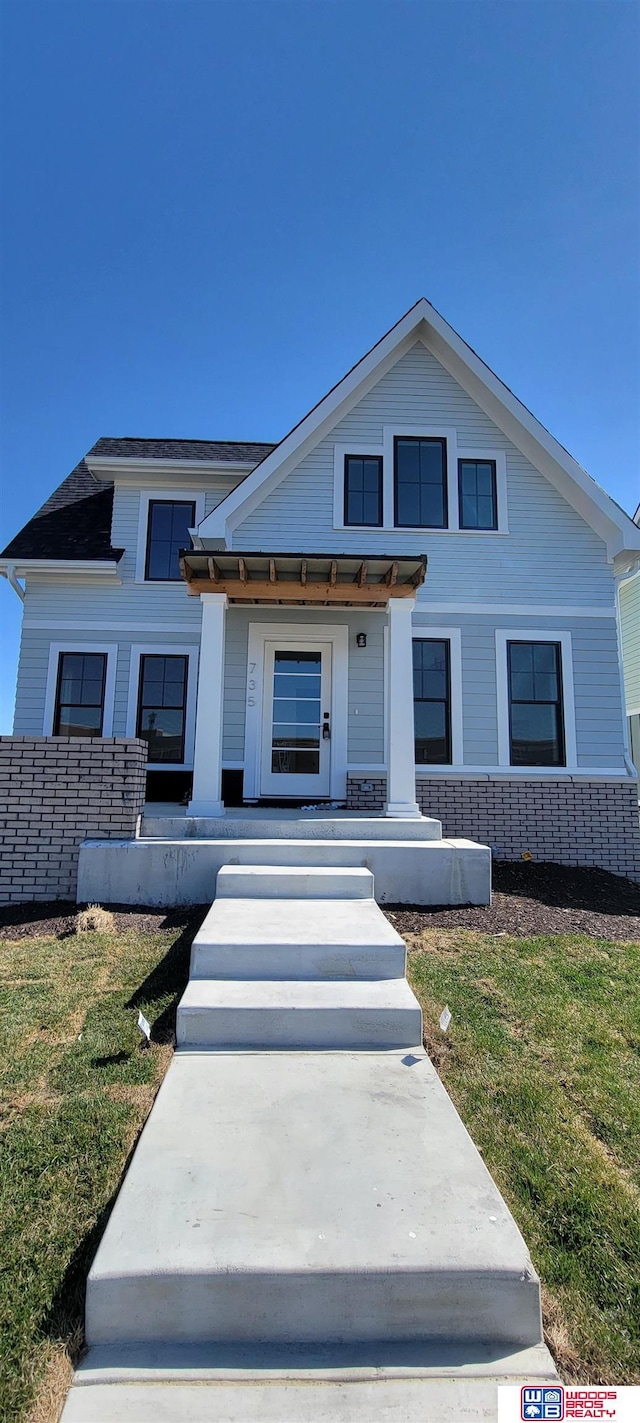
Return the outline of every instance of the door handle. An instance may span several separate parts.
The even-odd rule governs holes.
[[[328,714],[325,714],[326,719],[324,720],[322,728],[322,735],[323,739],[328,740],[331,738],[331,732],[330,723],[328,718]]]

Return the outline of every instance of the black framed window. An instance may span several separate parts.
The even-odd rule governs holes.
[[[59,656],[53,734],[63,736],[101,736],[103,724],[107,654],[100,653],[62,652]]]
[[[447,463],[446,440],[442,438],[415,438],[402,436],[394,439],[394,521],[396,527],[419,527],[444,528],[448,527],[447,504]]]
[[[510,760],[512,765],[542,766],[565,765],[565,757],[562,696],[561,647],[556,642],[514,642],[507,643],[509,690],[510,741]]]
[[[451,704],[450,645],[448,640],[437,639],[413,639],[414,720],[415,726],[415,759],[417,764],[451,764]]]
[[[187,657],[183,655],[162,655],[151,654],[141,656],[137,726],[137,735],[148,741],[148,762],[179,764],[184,761],[185,722],[187,678]]]
[[[381,457],[369,456],[346,455],[344,469],[344,521],[346,525],[363,526],[381,526],[383,521],[383,462]]]
[[[151,581],[176,581],[180,579],[178,555],[180,549],[191,547],[189,529],[195,525],[195,503],[187,501],[149,500],[145,579]]]
[[[497,530],[496,462],[492,460],[475,460],[459,459],[458,465],[459,507],[459,521],[461,529]]]

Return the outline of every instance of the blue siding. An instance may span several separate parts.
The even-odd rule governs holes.
[[[363,552],[427,552],[429,563],[426,585],[419,592],[415,631],[436,627],[461,628],[465,765],[493,767],[498,761],[495,627],[572,631],[579,767],[624,770],[622,713],[615,618],[572,616],[562,608],[613,609],[614,583],[604,544],[422,345],[413,347],[234,533],[235,547]],[[509,535],[333,530],[333,442],[381,443],[384,424],[456,427],[461,448],[506,450]],[[179,584],[172,587],[134,583],[140,491],[123,486],[115,490],[113,544],[127,548],[120,565],[121,586],[79,584],[59,579],[28,581],[14,729],[19,733],[42,733],[49,643],[114,642],[118,644],[114,733],[125,734],[131,644],[159,642],[181,647],[199,641],[202,605]],[[229,763],[243,760],[248,622],[346,622],[350,628],[348,757],[350,764],[377,765],[384,759],[383,615],[331,609],[233,608],[228,614],[223,755]],[[505,611],[448,612],[445,605],[502,605]],[[558,609],[554,618],[536,614],[535,604]],[[367,631],[367,649],[356,649],[355,632]],[[219,501],[220,488],[207,494],[207,509]],[[513,605],[533,607],[530,615],[511,611]]]
[[[517,617],[477,615],[439,616],[435,610],[428,612],[421,610],[414,615],[414,630],[426,630],[430,626],[461,628],[462,638],[463,728],[465,765],[496,767],[498,759],[497,722],[496,653],[495,629],[548,631],[550,640],[561,631],[570,631],[572,640],[578,768],[608,768],[624,773],[623,721],[615,619]]]
[[[419,602],[488,600],[613,606],[613,581],[604,543],[421,344],[417,344],[399,361],[317,447],[234,531],[235,548],[334,550],[338,552],[428,553],[429,569]],[[347,441],[381,444],[384,424],[403,425],[408,427],[423,424],[457,428],[459,447],[506,450],[509,535],[333,529],[333,445]]]
[[[495,767],[498,759],[497,739],[495,627],[547,630],[551,639],[560,629],[572,633],[578,760],[580,769],[606,767],[624,774],[623,725],[615,620],[602,618],[559,619],[477,615],[440,615],[435,609],[416,611],[414,623],[416,635],[433,627],[462,628],[463,724],[465,765]],[[348,757],[350,764],[380,764],[384,758],[384,696],[383,631],[387,619],[379,615],[332,610],[287,612],[282,622],[347,622],[350,628]],[[66,633],[26,626],[23,631],[14,732],[18,734],[42,734],[50,642],[63,643],[70,647],[88,642],[115,643],[118,647],[113,734],[125,735],[131,644],[162,643],[181,648],[192,646],[197,637],[168,634],[160,627],[153,633],[97,631],[80,627]],[[228,615],[225,677],[224,760],[234,762],[243,760],[248,625],[250,621],[278,621],[276,609],[231,608]],[[354,637],[359,630],[367,632],[367,649],[357,649]]]

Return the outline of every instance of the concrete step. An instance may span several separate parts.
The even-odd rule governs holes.
[[[298,863],[294,865],[225,865],[219,870],[216,882],[216,898],[227,897],[261,899],[373,899],[374,878],[371,871],[365,868],[311,866]]]
[[[223,980],[191,979],[177,1009],[177,1043],[179,1048],[318,1049],[385,1049],[420,1046],[422,1039],[421,1009],[405,978],[376,980],[293,980]]]
[[[229,864],[368,867],[374,875],[377,903],[446,905],[491,903],[491,849],[466,840],[334,839],[248,839],[226,837],[215,840],[194,838],[85,841],[79,848],[77,902],[168,905],[212,903],[219,868]],[[386,826],[401,822],[381,821]]]
[[[158,1423],[242,1423],[258,1419],[268,1423],[411,1423],[498,1423],[498,1385],[549,1384],[558,1381],[552,1361],[544,1346],[506,1354],[479,1346],[467,1351],[424,1347],[394,1351],[377,1345],[364,1361],[352,1348],[340,1353],[320,1349],[308,1359],[289,1348],[282,1359],[274,1348],[246,1355],[236,1349],[216,1362],[209,1350],[163,1346],[136,1351],[91,1350],[78,1370],[62,1416],[63,1423]]]
[[[213,818],[159,815],[149,808],[142,817],[140,833],[142,838],[179,839],[298,839],[341,840],[345,839],[423,841],[443,838],[440,820],[429,817],[399,819],[350,811],[305,812],[298,809],[260,811],[247,807],[243,809],[229,809],[225,816]]]
[[[315,900],[310,914],[307,900],[260,900],[223,898],[215,901],[194,940],[191,955],[191,978],[278,979],[386,979],[401,978],[405,973],[406,950],[404,942],[372,900]]]
[[[103,1236],[88,1280],[86,1328],[89,1345],[246,1341],[275,1345],[416,1341],[475,1349],[490,1342],[498,1355],[541,1344],[539,1284],[520,1233],[425,1053],[417,1048],[412,1052],[178,1053],[169,1067]]]

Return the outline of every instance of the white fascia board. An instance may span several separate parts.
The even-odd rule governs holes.
[[[162,489],[176,489],[185,486],[196,487],[204,492],[220,493],[222,498],[246,478],[246,473],[239,474],[237,470],[225,471],[217,470],[210,472],[183,468],[157,471],[150,466],[143,471],[121,473],[117,471],[111,481],[116,488],[125,490],[157,488]]]
[[[85,462],[91,473],[98,479],[109,482],[126,480],[148,475],[161,476],[165,474],[175,477],[178,472],[192,476],[199,473],[204,476],[219,475],[226,475],[240,479],[246,476],[255,466],[254,462],[176,459],[139,459],[96,457],[85,457]]]
[[[260,503],[346,413],[419,338],[487,414],[605,542],[610,560],[625,550],[640,550],[640,532],[613,499],[594,481],[436,311],[426,299],[421,299],[285,438],[275,450],[204,521],[199,530],[200,538],[223,538],[229,544],[233,529]]]
[[[84,580],[92,575],[103,581],[121,582],[118,572],[118,564],[112,560],[27,559],[21,560],[15,559],[0,559],[0,570],[4,571],[11,567],[17,577],[28,577],[40,575],[48,576],[62,574],[65,578],[77,576]]]

